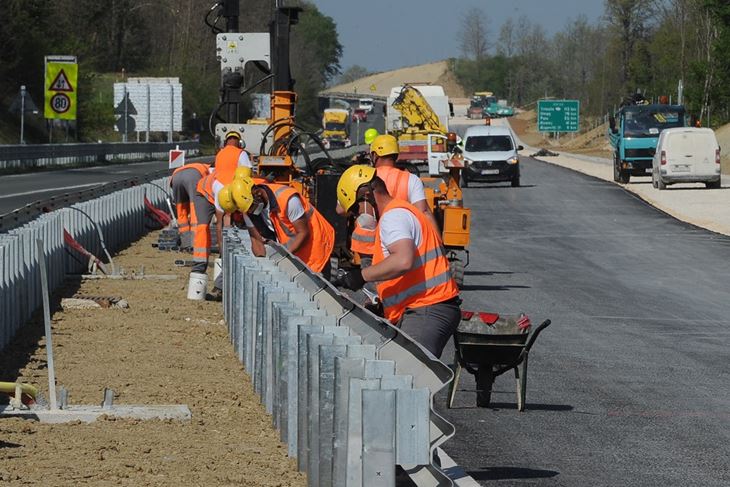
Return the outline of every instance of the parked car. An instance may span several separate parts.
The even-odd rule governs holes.
[[[713,130],[708,128],[681,127],[662,130],[657,143],[657,148],[652,161],[652,182],[655,188],[662,190],[668,185],[676,183],[701,182],[708,188],[721,188],[721,171],[720,148]]]
[[[353,123],[358,121],[362,122],[366,122],[368,117],[368,111],[365,109],[361,108],[357,108],[353,110],[352,119]]]
[[[464,136],[462,146],[466,168],[462,172],[462,186],[467,187],[470,181],[494,182],[509,181],[513,187],[518,187],[520,183],[520,171],[518,151],[523,149],[522,145],[517,145],[512,132],[509,127],[501,126],[472,126],[467,129]]]

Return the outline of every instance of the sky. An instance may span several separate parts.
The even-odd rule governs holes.
[[[344,48],[341,64],[343,70],[353,65],[360,65],[374,72],[421,64],[459,56],[460,52],[457,37],[464,13],[473,6],[482,9],[488,18],[491,34],[496,38],[502,23],[510,17],[515,20],[524,14],[534,23],[540,23],[549,35],[559,32],[568,21],[582,14],[591,22],[597,21],[604,12],[604,0],[386,0],[311,0],[322,13],[333,18],[336,23],[340,41]]]

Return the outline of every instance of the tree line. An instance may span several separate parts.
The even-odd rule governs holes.
[[[0,24],[0,98],[0,119],[9,122],[8,108],[22,85],[26,85],[37,104],[42,108],[44,56],[51,54],[76,55],[79,62],[78,119],[80,139],[92,139],[105,132],[109,135],[114,121],[112,100],[103,97],[98,84],[103,75],[113,74],[110,81],[121,81],[127,76],[179,77],[183,86],[183,106],[185,119],[195,113],[204,120],[219,102],[220,69],[215,50],[215,35],[203,20],[215,1],[203,2],[192,0],[37,0],[3,0],[3,20]],[[292,75],[296,80],[295,88],[299,96],[298,115],[300,121],[309,125],[318,125],[316,96],[329,80],[340,73],[339,61],[342,51],[334,21],[320,12],[309,0],[287,2],[304,8],[298,24],[292,27],[291,58]],[[274,1],[240,0],[240,31],[245,32],[267,32]],[[218,25],[225,28],[224,18]],[[104,90],[111,94],[111,85]]]
[[[491,91],[519,106],[526,106],[543,97],[580,99],[583,114],[598,116],[608,113],[630,94],[640,92],[650,99],[665,95],[677,101],[679,83],[683,86],[683,101],[689,112],[713,124],[730,121],[730,3],[726,0],[605,0],[603,17],[593,24],[584,17],[578,17],[568,22],[560,32],[550,37],[541,26],[525,17],[509,19],[493,32],[487,15],[476,7],[464,14],[459,35],[462,56],[452,60],[452,68],[467,91]]]

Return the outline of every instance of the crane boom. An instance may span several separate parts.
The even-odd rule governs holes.
[[[446,135],[447,129],[441,122],[438,116],[425,98],[418,89],[406,83],[401,90],[397,98],[393,101],[392,106],[399,111],[407,123],[404,133],[413,135],[418,134],[437,134]]]

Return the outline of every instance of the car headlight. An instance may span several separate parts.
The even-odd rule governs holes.
[[[510,158],[507,160],[508,164],[516,164],[519,162],[519,158],[516,156],[511,158]]]

